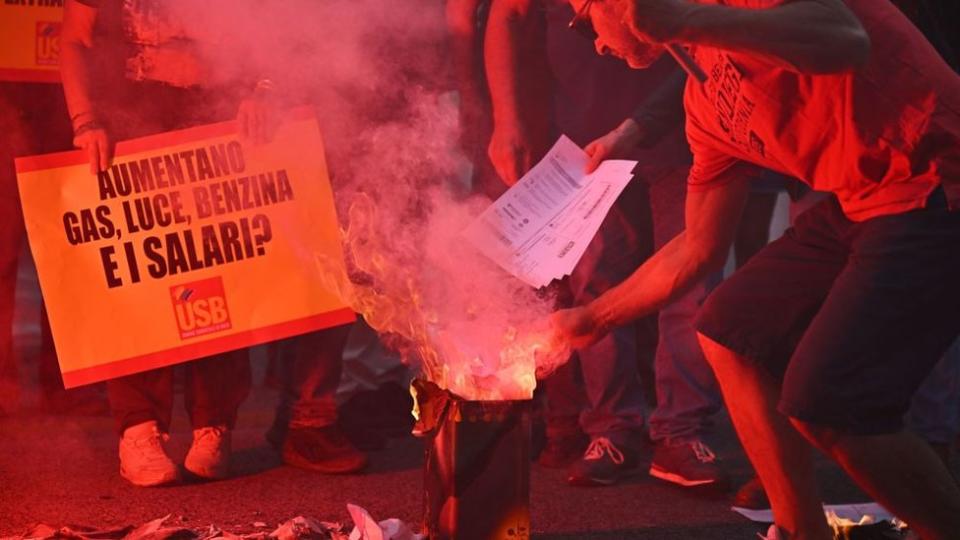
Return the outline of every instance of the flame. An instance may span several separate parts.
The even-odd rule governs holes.
[[[408,363],[419,366],[425,379],[467,400],[509,400],[530,399],[537,384],[538,366],[559,365],[570,352],[553,348],[547,316],[553,307],[553,299],[541,297],[479,255],[457,235],[480,209],[476,206],[466,213],[462,204],[440,190],[429,191],[426,215],[400,217],[385,212],[371,194],[357,193],[348,209],[348,226],[341,231],[347,264],[344,271],[326,259],[318,261],[329,287],[335,291],[394,347]]]
[[[878,524],[877,518],[869,514],[861,516],[858,521],[839,516],[836,512],[830,510],[825,513],[829,525],[833,531],[835,540],[847,540],[855,536],[852,532],[854,528]],[[894,531],[901,531],[907,527],[906,523],[894,517],[889,524]]]

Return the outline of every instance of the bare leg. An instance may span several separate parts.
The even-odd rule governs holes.
[[[833,535],[826,522],[814,474],[812,449],[804,439],[776,409],[779,391],[773,379],[756,364],[698,333],[706,358],[713,368],[724,395],[727,407],[742,444],[768,493],[777,526],[787,533],[791,540],[832,540]]]
[[[875,499],[907,523],[926,540],[945,540],[957,537],[960,526],[960,491],[949,472],[929,446],[922,439],[909,432],[872,436],[855,436],[839,433],[834,430],[793,420],[794,426],[812,442],[835,459],[858,484]]]

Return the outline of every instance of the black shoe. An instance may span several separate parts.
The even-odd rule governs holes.
[[[340,421],[339,425],[342,432],[354,446],[363,451],[367,452],[381,450],[387,447],[388,437],[383,433],[377,430],[363,426],[356,426]]]
[[[588,437],[582,433],[576,433],[571,435],[551,437],[547,439],[544,447],[541,451],[537,460],[540,465],[547,468],[564,468],[573,464],[584,452],[589,442]]]
[[[283,441],[280,452],[283,461],[292,466],[328,474],[340,474],[358,472],[367,465],[367,457],[348,440],[337,425],[321,427],[289,428]]]
[[[685,487],[690,487],[708,485],[725,485],[727,476],[714,452],[705,444],[699,440],[688,443],[674,445],[660,444],[655,447],[649,474],[654,477]]]
[[[772,508],[764,488],[758,477],[754,476],[749,481],[739,488],[732,500],[732,506],[753,510],[766,510]]]
[[[567,481],[570,485],[579,486],[603,486],[612,485],[624,478],[636,473],[638,465],[638,452],[624,445],[619,447],[606,437],[599,437],[592,440],[581,458],[569,468]]]

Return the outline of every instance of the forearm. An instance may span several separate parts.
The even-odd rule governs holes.
[[[448,0],[446,14],[449,42],[454,74],[461,91],[467,91],[477,93],[479,84],[483,80],[482,67],[482,31],[479,19],[479,8],[482,0]]]
[[[91,78],[86,58],[87,51],[79,45],[64,45],[61,50],[60,68],[63,90],[69,114],[74,128],[88,121],[96,121],[100,119],[93,100],[91,89]]]
[[[628,279],[603,294],[587,306],[603,329],[611,329],[628,323],[657,311],[686,292],[706,276],[722,267],[724,261],[719,257],[701,256],[692,250],[685,233],[681,233],[640,266]]]
[[[97,15],[97,9],[80,4],[73,0],[68,0],[65,5],[61,39],[61,53],[59,66],[65,99],[74,129],[87,122],[100,120],[92,95],[92,76],[90,71],[89,56],[93,43],[93,28]]]
[[[689,4],[676,41],[738,51],[758,53],[772,59],[786,68],[808,73],[827,73],[847,71],[863,65],[868,60],[870,47],[869,38],[856,16],[839,0],[797,0],[766,9],[746,9],[719,5]]]
[[[656,311],[688,291],[693,285],[724,265],[737,230],[739,221],[749,194],[749,177],[743,171],[732,168],[723,173],[735,176],[724,186],[705,191],[688,192],[685,209],[686,227],[684,231],[642,264],[638,270],[621,284],[604,293],[587,307],[601,328],[608,329],[619,326]]]
[[[514,129],[531,130],[533,126],[545,122],[545,110],[532,106],[531,100],[548,101],[542,67],[535,57],[543,45],[536,43],[541,36],[542,28],[533,1],[494,0],[486,32],[484,59],[493,108],[494,123],[497,128],[508,127]]]

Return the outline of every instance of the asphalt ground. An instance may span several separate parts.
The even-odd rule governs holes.
[[[394,517],[416,524],[422,518],[422,441],[409,437],[392,438],[385,449],[372,453],[369,470],[353,476],[326,476],[284,466],[262,436],[272,419],[276,396],[272,390],[259,385],[242,408],[234,436],[234,477],[223,481],[147,489],[130,486],[118,475],[117,442],[109,417],[49,416],[34,408],[0,420],[0,537],[20,535],[39,522],[55,527],[81,525],[103,529],[139,524],[171,513],[184,526],[201,529],[211,525],[239,534],[255,531],[254,523],[262,522],[271,527],[300,514],[327,521],[347,522],[346,503],[362,505],[378,519]],[[535,539],[752,539],[764,527],[751,523],[729,510],[729,492],[682,489],[647,476],[645,463],[640,473],[616,486],[601,488],[579,488],[566,485],[563,472],[532,465],[531,505]],[[827,503],[859,502],[865,499],[830,462],[821,461],[819,471]],[[745,481],[751,474],[726,421],[719,420],[715,445],[737,482]],[[172,456],[182,458],[190,443],[190,433],[186,416],[178,403],[171,439]]]
[[[422,517],[422,441],[409,436],[390,439],[386,448],[370,455],[370,468],[360,475],[326,476],[284,466],[262,435],[272,422],[277,394],[262,384],[264,368],[261,354],[253,354],[257,385],[243,406],[233,438],[234,477],[224,481],[147,489],[130,486],[118,474],[117,439],[110,417],[55,416],[41,411],[35,368],[31,362],[38,340],[39,297],[28,268],[22,273],[26,282],[18,293],[17,338],[21,360],[22,407],[10,416],[0,418],[0,537],[22,535],[38,523],[58,527],[78,525],[102,529],[136,525],[171,514],[178,524],[199,530],[211,526],[240,535],[258,530],[253,524],[264,523],[269,529],[300,514],[326,521],[348,522],[347,503],[361,505],[379,520],[394,517],[418,525]],[[647,461],[634,476],[612,487],[582,488],[567,486],[563,471],[532,466],[531,505],[534,539],[671,539],[714,540],[753,539],[765,526],[752,523],[729,510],[731,493],[679,488],[646,475]],[[752,474],[727,420],[719,417],[712,443],[738,485]],[[833,464],[821,459],[817,467],[826,503],[847,503],[867,500]],[[171,432],[171,455],[181,460],[190,443],[190,428],[179,400]]]

